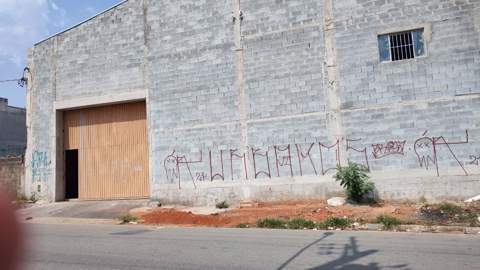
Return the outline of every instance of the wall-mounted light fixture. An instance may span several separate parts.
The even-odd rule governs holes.
[[[244,18],[244,15],[242,11],[239,11],[239,13],[238,17],[240,20],[242,22]],[[237,15],[236,17],[235,14],[234,15],[232,11],[232,15],[233,23],[235,23],[237,19]]]
[[[30,69],[27,67],[25,67],[23,73],[22,78],[19,79],[18,82],[17,82],[20,87],[23,87],[28,84],[28,79],[27,75],[30,73]]]

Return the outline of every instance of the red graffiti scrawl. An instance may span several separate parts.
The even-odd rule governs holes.
[[[414,150],[418,158],[420,166],[428,170],[431,166],[435,166],[437,176],[440,176],[439,170],[438,157],[438,150],[437,152],[439,146],[445,146],[450,154],[455,160],[462,169],[466,176],[468,173],[463,164],[459,160],[451,147],[452,145],[467,144],[469,143],[469,134],[467,129],[465,132],[465,140],[456,142],[448,141],[442,136],[438,137],[427,137],[426,135],[429,131],[425,131],[422,135],[422,137],[417,140],[414,145]]]
[[[404,155],[404,151],[406,143],[406,140],[402,141],[391,140],[384,144],[374,144],[372,145],[373,149],[372,153],[375,159],[379,159],[392,155]]]

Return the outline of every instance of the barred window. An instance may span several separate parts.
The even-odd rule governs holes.
[[[419,29],[415,30],[381,35],[378,36],[379,50],[380,60],[383,62],[396,61],[415,58],[421,56],[423,56],[425,52],[424,47],[423,29]]]

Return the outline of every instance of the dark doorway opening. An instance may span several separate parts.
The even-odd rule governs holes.
[[[78,199],[78,150],[65,150],[65,188],[66,186],[65,197],[67,199]]]

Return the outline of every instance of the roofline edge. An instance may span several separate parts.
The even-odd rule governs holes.
[[[96,14],[72,26],[49,36],[33,44],[34,47],[50,39],[69,31],[99,16],[129,1],[130,0],[124,0],[120,2]]]

